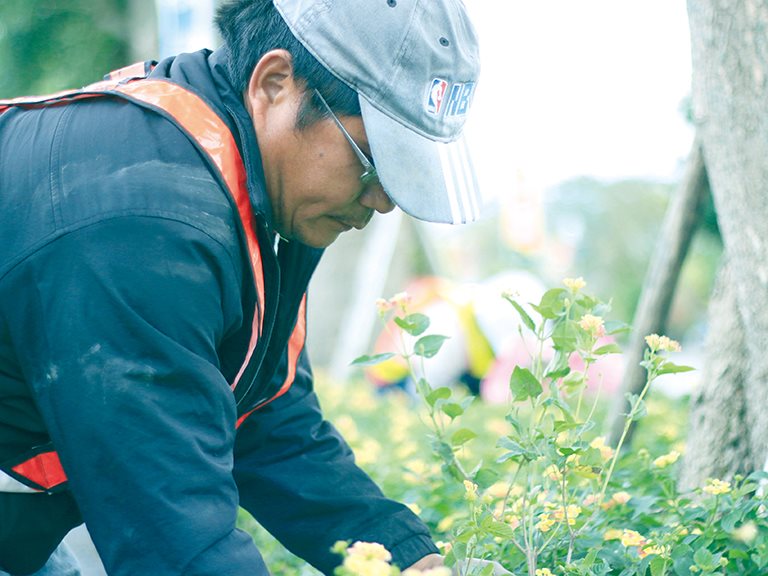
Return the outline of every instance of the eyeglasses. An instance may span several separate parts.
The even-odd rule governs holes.
[[[314,93],[323,105],[330,116],[342,132],[352,148],[355,154],[365,169],[363,173],[360,177],[363,186],[367,186],[378,183],[378,178],[377,171],[372,161],[368,157],[360,148],[348,132],[317,89],[315,89]]]

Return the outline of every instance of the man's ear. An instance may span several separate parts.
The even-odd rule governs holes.
[[[256,65],[251,75],[244,98],[247,107],[253,116],[264,114],[269,107],[280,104],[293,103],[297,95],[296,91],[301,92],[293,74],[293,63],[291,54],[283,49],[275,49],[264,54]]]

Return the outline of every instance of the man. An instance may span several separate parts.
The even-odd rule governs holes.
[[[398,566],[428,567],[442,562],[424,524],[405,507],[387,499],[354,463],[350,449],[320,413],[304,348],[306,287],[323,249],[345,230],[364,227],[374,212],[390,212],[395,204],[420,219],[459,223],[478,216],[474,180],[460,134],[478,74],[476,37],[459,0],[237,0],[222,7],[216,21],[226,42],[222,50],[180,55],[139,71],[132,67],[82,91],[0,104],[0,245],[0,569],[9,574],[76,574],[59,542],[70,529],[85,521],[109,575],[267,575],[267,568],[249,536],[234,528],[238,505],[243,507],[292,551],[328,574],[340,560],[329,551],[336,540],[378,541],[388,548]]]

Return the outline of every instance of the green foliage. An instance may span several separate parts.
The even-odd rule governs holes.
[[[618,317],[632,319],[661,228],[669,198],[675,193],[675,185],[639,180],[604,182],[589,178],[577,178],[563,183],[547,193],[547,231],[551,238],[574,249],[572,268],[576,270],[590,269],[589,283],[598,292],[612,295],[612,307]],[[721,253],[721,243],[712,206],[708,205],[687,256],[670,316],[670,330],[675,334],[680,334],[702,320]]]
[[[420,410],[411,399],[399,394],[378,395],[358,384],[321,386],[320,394],[327,413],[353,447],[359,464],[379,483],[387,495],[409,505],[428,523],[447,560],[462,575],[481,576],[488,566],[467,567],[468,558],[496,559],[518,576],[606,576],[759,575],[768,573],[768,515],[758,486],[768,478],[763,472],[729,482],[713,479],[689,494],[677,489],[676,476],[684,431],[676,424],[685,421],[685,405],[647,396],[649,384],[659,375],[689,370],[668,360],[680,345],[665,336],[649,335],[643,364],[649,375],[644,391],[628,399],[627,421],[642,420],[636,436],[637,452],[611,449],[595,431],[602,402],[586,393],[588,367],[599,355],[616,352],[618,347],[604,343],[603,336],[611,324],[603,321],[607,306],[583,292],[584,284],[580,279],[566,281],[567,290],[550,291],[536,306],[541,318],[530,318],[534,336],[542,343],[552,341],[560,326],[569,326],[559,344],[561,359],[554,358],[546,367],[539,354],[528,368],[517,367],[511,376],[509,404],[485,405],[451,387],[431,388],[427,380],[419,379]],[[287,573],[307,573],[297,560],[284,557],[267,539],[267,556],[274,552],[277,562],[294,568]],[[571,371],[566,358],[577,353],[585,365],[584,371]],[[348,576],[370,573],[354,571],[351,560],[342,573]],[[408,350],[400,351],[409,361],[418,357]],[[407,317],[406,304],[394,312]],[[514,307],[514,296],[504,296]],[[260,546],[265,536],[257,531]]]
[[[127,0],[72,0],[65,2],[54,0],[3,0],[0,4],[0,80],[0,97],[7,98],[31,94],[42,94],[70,88],[76,88],[101,79],[105,73],[128,64]]]

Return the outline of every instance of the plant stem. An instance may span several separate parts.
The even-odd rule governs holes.
[[[644,387],[634,404],[632,405],[629,413],[626,419],[622,434],[618,443],[607,474],[604,480],[603,485],[598,500],[598,505],[601,504],[605,496],[609,482],[611,478],[621,451],[622,447],[632,423],[636,411],[643,399],[649,389],[651,383],[655,377],[655,372],[650,371]]]

